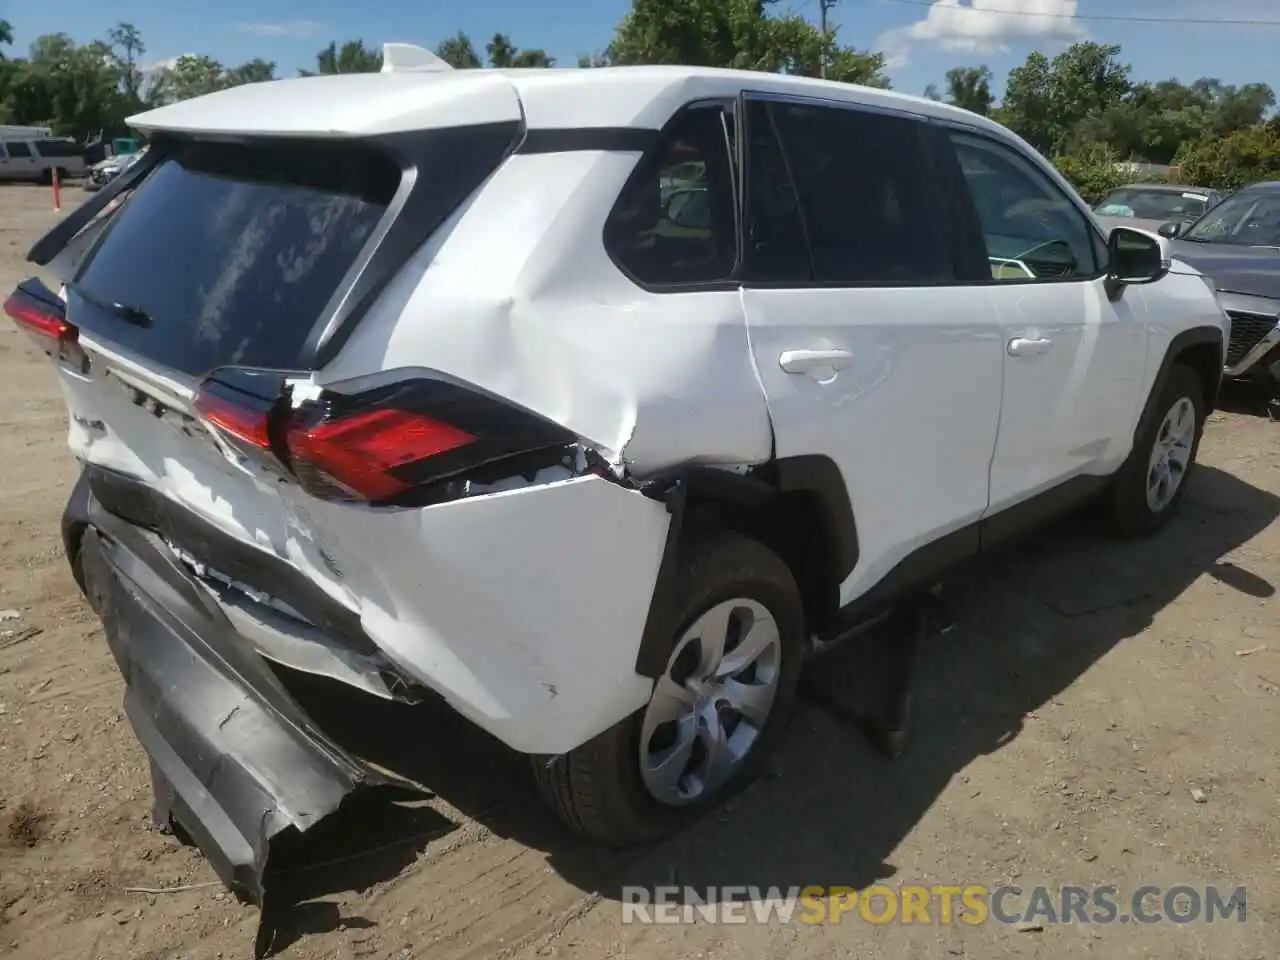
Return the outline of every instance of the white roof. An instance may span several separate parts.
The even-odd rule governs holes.
[[[130,118],[128,124],[146,134],[167,130],[212,134],[341,137],[366,136],[524,118],[529,128],[658,127],[682,104],[694,99],[733,96],[743,89],[864,103],[995,127],[991,122],[945,104],[900,93],[802,77],[766,73],[679,66],[636,66],[586,69],[465,70],[403,69],[380,73],[328,75],[243,85],[153,110]]]

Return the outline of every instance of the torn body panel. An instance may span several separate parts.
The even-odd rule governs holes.
[[[243,897],[262,905],[264,877],[271,841],[288,828],[303,832],[337,809],[345,797],[362,786],[389,782],[336,746],[295,703],[265,664],[157,538],[94,507],[90,498],[88,516],[70,520],[83,526],[78,551],[88,597],[103,619],[109,645],[126,682],[125,710],[151,761],[157,823],[163,827],[178,822],[209,857],[221,879]]]
[[[558,754],[588,740],[645,703],[653,682],[635,673],[634,666],[671,520],[665,505],[616,480],[587,472],[585,455],[566,466],[487,485],[463,484],[459,498],[420,507],[380,507],[314,498],[296,484],[234,457],[180,417],[157,417],[154,409],[101,382],[109,377],[100,362],[90,375],[63,369],[63,386],[73,415],[70,445],[89,470],[105,508],[162,534],[193,565],[216,572],[223,585],[242,584],[287,606],[278,618],[246,589],[199,588],[264,656],[386,696],[406,685],[434,690],[462,714],[516,750]]]
[[[753,466],[771,459],[773,438],[768,412],[753,362],[740,291],[729,287],[673,296],[637,287],[611,260],[602,241],[606,215],[637,161],[638,153],[585,151],[512,156],[406,265],[369,308],[339,354],[315,376],[321,385],[344,393],[364,390],[396,371],[430,367],[559,423],[616,465],[639,477],[683,464]]]

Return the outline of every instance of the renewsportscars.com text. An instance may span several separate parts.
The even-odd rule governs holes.
[[[1226,890],[1215,887],[1142,885],[1126,893],[1114,885],[1057,887],[963,885],[874,885],[861,890],[842,886],[771,887],[731,886],[700,888],[676,886],[654,887],[624,887],[622,894],[622,920],[623,924],[744,923],[786,923],[825,924],[846,922],[918,924],[985,923],[1058,925],[1065,924],[1244,922],[1246,918],[1246,888]]]

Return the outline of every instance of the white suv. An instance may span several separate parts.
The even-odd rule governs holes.
[[[293,669],[324,675],[392,700],[436,696],[535,763],[539,786],[571,825],[609,843],[649,838],[698,814],[750,774],[780,737],[806,654],[935,581],[950,567],[1098,494],[1127,534],[1154,531],[1176,507],[1222,372],[1225,316],[1200,275],[1164,260],[1158,237],[1118,228],[1107,243],[1082,201],[1046,162],[1001,126],[953,107],[893,93],[788,76],[682,67],[450,72],[421,51],[391,48],[386,73],[288,80],[231,89],[133,117],[152,151],[36,245],[31,259],[61,267],[63,297],[28,281],[6,306],[55,356],[83,476],[65,515],[66,548],[127,681],[127,713],[152,759],[158,817],[185,825],[229,882],[256,899],[270,837],[326,816],[358,784],[385,780],[319,728],[280,683]]]

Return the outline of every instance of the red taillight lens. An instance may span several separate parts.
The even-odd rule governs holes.
[[[60,343],[73,343],[77,340],[78,332],[75,326],[66,321],[62,313],[19,290],[10,295],[4,303],[4,312],[25,330],[51,339]]]
[[[442,483],[461,477],[481,477],[516,457],[558,450],[575,441],[573,435],[560,426],[496,398],[440,378],[415,378],[352,394],[313,388],[307,374],[225,366],[205,377],[194,400],[194,414],[242,458],[295,481],[310,495],[322,499],[422,505],[440,495]]]
[[[259,411],[236,403],[211,392],[201,391],[197,396],[195,404],[197,410],[206,422],[234,437],[262,450],[270,450],[268,411]]]
[[[395,469],[468,446],[478,440],[474,435],[422,414],[389,408],[380,408],[357,413],[336,420],[314,423],[298,422],[287,433],[287,445],[294,468],[317,471],[358,495],[370,500],[387,499],[410,489],[414,484],[394,475]]]

